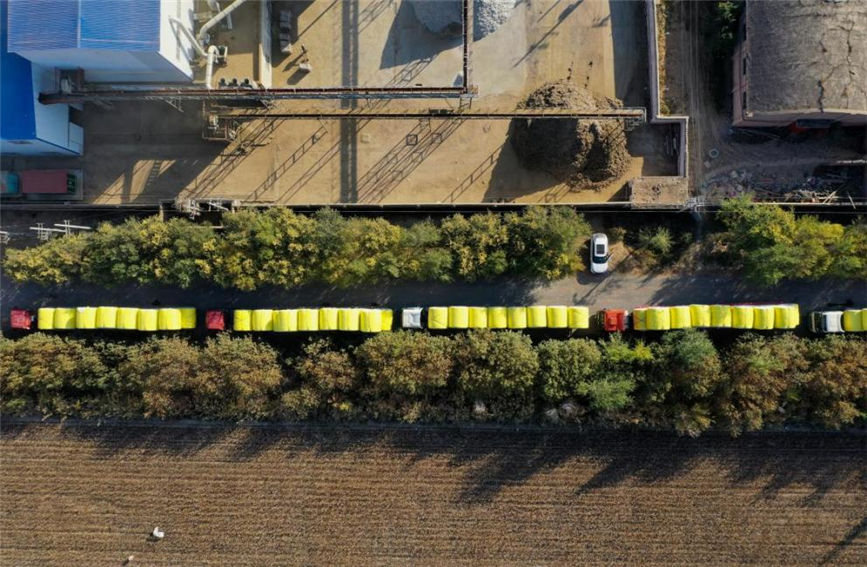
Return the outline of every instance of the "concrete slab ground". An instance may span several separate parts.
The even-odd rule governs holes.
[[[182,114],[168,105],[153,103],[123,103],[106,110],[90,105],[85,112],[85,157],[73,161],[85,171],[85,201],[104,204],[150,203],[165,199],[221,197],[276,204],[379,203],[471,203],[505,201],[528,203],[596,202],[625,199],[625,184],[635,176],[676,175],[675,156],[666,154],[668,127],[643,126],[627,135],[632,158],[625,174],[598,190],[573,191],[544,172],[526,170],[518,162],[508,140],[509,120],[252,120],[243,125],[236,140],[229,145],[201,140],[201,108],[189,103]],[[619,98],[628,106],[646,106],[648,77],[643,3],[623,0],[536,0],[518,2],[508,22],[473,45],[470,82],[478,86],[479,96],[472,101],[473,109],[512,109],[531,92],[547,82],[566,78],[600,95]],[[346,53],[345,2],[324,1],[287,3],[307,7],[298,13],[298,29],[315,71],[297,81],[305,86],[372,85],[401,85],[452,86],[459,77],[461,48],[459,40],[448,43],[424,30],[404,1],[364,0],[357,3],[357,53]],[[273,62],[274,86],[293,77],[291,61],[292,56]],[[373,101],[418,110],[449,105],[439,100]],[[335,101],[281,101],[280,109],[339,106]],[[17,159],[17,168],[31,161]],[[243,13],[234,20],[243,24]]]

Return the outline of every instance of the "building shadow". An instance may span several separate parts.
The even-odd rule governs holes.
[[[644,2],[640,0],[609,0],[610,18],[610,25],[613,47],[615,96],[623,102],[625,106],[636,106],[649,107],[649,77]]]

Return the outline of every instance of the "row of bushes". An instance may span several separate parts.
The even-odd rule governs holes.
[[[429,221],[417,222],[405,227],[377,218],[345,217],[333,210],[325,209],[307,217],[281,207],[262,212],[245,211],[224,215],[222,230],[176,218],[165,222],[156,217],[114,225],[105,223],[92,233],[57,238],[35,247],[8,251],[4,271],[14,279],[52,285],[77,280],[111,286],[130,282],[171,284],[186,287],[202,277],[224,287],[251,290],[266,285],[290,287],[317,281],[340,286],[363,285],[392,280],[446,281],[486,279],[505,274],[548,279],[557,279],[582,268],[577,249],[590,233],[589,225],[570,208],[527,208],[523,213],[454,215],[437,224]]]
[[[734,433],[782,423],[810,423],[836,428],[867,417],[867,340],[836,336],[807,340],[788,335],[770,337],[746,335],[720,352],[701,330],[668,332],[657,342],[628,341],[616,336],[599,341],[588,339],[546,340],[534,345],[526,335],[510,332],[475,331],[449,337],[401,331],[374,336],[354,345],[339,346],[327,340],[314,340],[288,356],[265,343],[224,334],[200,344],[176,337],[150,339],[139,343],[93,342],[36,333],[17,340],[0,339],[0,391],[3,413],[30,415],[195,418],[234,420],[305,419],[461,422],[480,420],[581,422],[671,428],[694,436],[711,427],[727,428]]]
[[[812,216],[797,216],[783,208],[754,204],[744,197],[725,201],[718,216],[726,230],[715,237],[721,257],[742,270],[745,276],[753,283],[767,286],[774,285],[785,279],[800,279],[813,280],[825,277],[867,280],[867,223],[861,221],[846,225],[824,221]]]

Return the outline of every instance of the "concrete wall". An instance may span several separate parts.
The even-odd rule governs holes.
[[[172,18],[183,23],[188,30],[194,32],[194,0],[161,0],[160,25],[160,55],[178,70],[179,74],[175,80],[191,80],[194,72],[191,63],[195,53],[191,42],[186,35],[176,29],[176,24],[172,24]]]
[[[648,113],[652,124],[675,124],[680,126],[678,154],[678,176],[686,178],[689,174],[688,169],[688,132],[689,120],[688,116],[678,115],[662,115],[659,108],[660,102],[659,68],[657,34],[657,0],[645,0],[645,10],[647,29],[651,98],[651,108]]]

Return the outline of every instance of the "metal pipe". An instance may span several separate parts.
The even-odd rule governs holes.
[[[189,39],[197,53],[204,58],[208,57],[208,53],[204,49],[199,43],[195,36],[193,36],[192,32],[179,20],[174,17],[169,17],[170,22],[176,25],[185,36]]]
[[[208,90],[210,90],[214,87],[212,85],[213,75],[213,69],[216,58],[218,54],[218,50],[217,46],[211,45],[207,51],[207,59],[205,80],[205,84]]]
[[[205,44],[204,38],[207,34],[207,32],[221,21],[233,11],[242,5],[247,0],[235,0],[230,5],[225,8],[210,20],[204,24],[196,35],[197,40]]]

